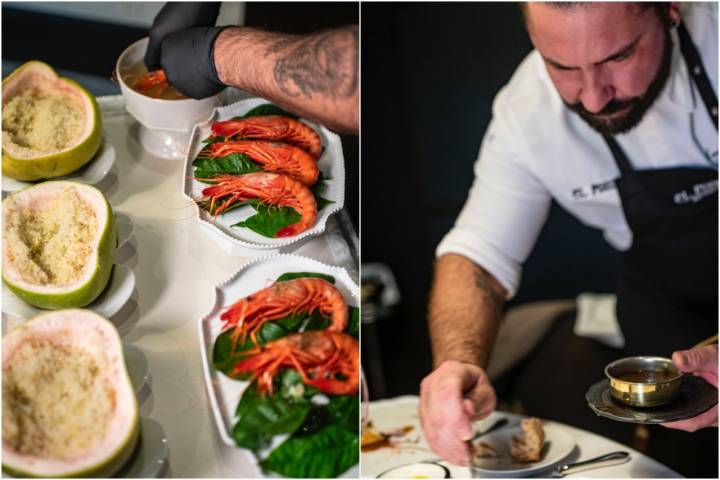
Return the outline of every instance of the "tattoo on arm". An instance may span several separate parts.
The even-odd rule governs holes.
[[[483,291],[487,293],[488,301],[498,308],[501,307],[504,299],[502,293],[498,291],[497,286],[494,284],[493,279],[487,271],[481,267],[477,267],[475,274],[475,286]]]
[[[350,27],[329,31],[308,37],[284,39],[273,44],[268,50],[268,54],[279,54],[273,72],[275,82],[284,93],[292,97],[304,96],[310,98],[317,94],[338,100],[351,97],[357,93],[359,60],[358,53],[358,27]]]

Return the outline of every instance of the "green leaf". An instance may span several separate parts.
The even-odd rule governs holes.
[[[213,364],[215,368],[231,378],[238,379],[244,379],[248,375],[239,375],[234,372],[234,368],[237,363],[245,357],[244,352],[255,347],[254,343],[249,338],[243,343],[238,343],[233,350],[231,337],[233,329],[232,328],[221,333],[216,339],[213,348]],[[291,333],[297,332],[307,316],[303,315],[299,321],[294,317],[286,317],[273,321],[269,321],[263,324],[257,336],[260,346],[283,337]]]
[[[299,118],[297,115],[290,113],[275,105],[269,103],[267,104],[263,104],[256,107],[247,112],[243,117],[235,117],[238,118],[245,118],[255,116],[276,115],[280,115],[295,119]]]
[[[214,343],[212,357],[214,367],[227,375],[237,362],[239,358],[234,353],[241,351],[239,348],[233,350],[231,337],[232,329],[223,332],[217,337]]]
[[[353,306],[348,306],[349,313],[348,317],[349,319],[348,326],[345,331],[347,333],[357,338],[359,337],[360,321],[360,308]]]
[[[301,216],[295,209],[285,206],[281,207],[273,205],[256,204],[257,213],[245,220],[232,225],[234,227],[244,227],[249,228],[259,234],[269,238],[275,238],[280,230],[286,227],[294,224],[300,221]]]
[[[287,477],[304,478],[333,478],[338,476],[354,465],[359,461],[359,442],[358,435],[335,425],[329,425],[320,430],[306,435],[293,435],[271,453],[261,464],[264,469],[276,472]]]
[[[255,163],[247,156],[243,154],[234,153],[223,157],[214,157],[202,158],[203,152],[192,162],[195,167],[194,176],[199,179],[208,179],[220,174],[242,175],[243,174],[262,171],[259,165]]]
[[[298,434],[306,434],[316,431],[329,424],[334,424],[352,432],[358,433],[359,403],[357,395],[347,395],[345,396],[330,396],[329,403],[322,405],[315,405],[308,414],[303,424],[298,430]]]
[[[317,204],[317,208],[318,212],[327,206],[335,202],[322,197],[322,193],[323,194],[327,187],[326,179],[322,178],[321,177],[311,189],[312,192]]]
[[[225,141],[225,137],[219,136],[211,136],[201,141],[204,143],[208,145],[213,144],[211,143],[223,142]]]
[[[329,327],[331,322],[329,318],[319,315],[315,315],[310,318],[305,327],[305,330],[323,330]]]
[[[292,280],[300,278],[320,278],[334,284],[336,279],[330,275],[314,272],[289,272],[283,274],[275,280],[276,282]]]
[[[300,375],[296,370],[286,369],[279,376],[278,374],[279,379],[276,383],[275,387],[281,396],[289,400],[296,400],[302,397],[309,400],[320,391],[319,390],[309,385],[305,385]]]
[[[232,435],[236,443],[240,447],[258,450],[268,445],[273,436],[296,431],[303,423],[312,406],[311,401],[303,396],[291,400],[281,395],[260,395],[255,383],[245,390],[236,410],[237,422],[233,428]]]
[[[344,396],[332,396],[329,403],[323,407],[327,409],[331,416],[333,424],[335,424],[357,434],[358,433],[359,413],[359,401],[357,395],[346,395]]]
[[[317,207],[318,211],[322,210],[322,209],[331,204],[335,203],[335,202],[324,198],[319,196],[316,196]]]
[[[275,323],[286,330],[286,332],[297,332],[302,324],[309,316],[307,312],[303,312],[296,315],[292,315],[279,320],[276,320]]]

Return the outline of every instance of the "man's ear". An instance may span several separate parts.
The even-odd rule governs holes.
[[[673,26],[679,25],[681,18],[679,6],[679,2],[669,2],[668,16],[670,21]]]

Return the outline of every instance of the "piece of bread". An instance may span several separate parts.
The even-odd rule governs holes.
[[[491,458],[499,456],[498,452],[493,447],[488,444],[484,442],[479,442],[474,445],[474,456],[478,458]]]
[[[542,451],[545,441],[545,435],[541,419],[536,418],[529,418],[524,420],[520,423],[524,434],[520,437],[513,437],[510,442],[511,454],[515,459],[521,462],[535,462],[540,460]]]

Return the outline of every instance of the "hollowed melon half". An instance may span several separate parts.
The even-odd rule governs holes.
[[[2,340],[2,469],[13,476],[50,477],[107,477],[113,475],[132,456],[139,434],[137,400],[126,369],[121,342],[116,329],[109,321],[88,310],[65,310],[43,314],[10,331]]]
[[[93,95],[73,80],[61,77],[47,64],[35,60],[24,64],[2,81],[2,150],[3,154],[2,171],[4,175],[23,181],[51,178],[68,174],[80,168],[93,158],[101,143],[102,121],[98,105]]]
[[[112,258],[117,242],[114,214],[103,194],[97,189],[87,185],[65,181],[47,181],[11,195],[3,201],[3,261],[2,272],[3,280],[16,295],[32,305],[47,309],[77,308],[88,305],[99,296],[108,283],[112,269]]]

